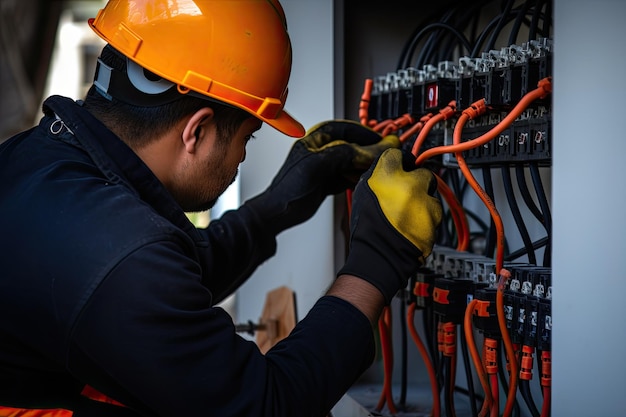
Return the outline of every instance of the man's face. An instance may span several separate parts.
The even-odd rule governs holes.
[[[177,177],[178,191],[175,196],[184,211],[190,212],[207,210],[213,206],[219,197],[235,179],[238,173],[239,164],[245,159],[247,142],[251,139],[253,133],[261,127],[261,122],[254,118],[249,118],[242,123],[233,137],[210,140],[203,139],[200,144],[196,158],[188,161]],[[214,126],[209,134],[216,135]]]

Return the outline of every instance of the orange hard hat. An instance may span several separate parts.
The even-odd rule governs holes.
[[[282,7],[277,0],[110,0],[89,23],[94,32],[130,60],[149,71],[175,84],[181,94],[193,91],[242,109],[287,135],[300,138],[305,132],[303,126],[284,110],[292,60],[291,44],[287,31],[285,16]]]

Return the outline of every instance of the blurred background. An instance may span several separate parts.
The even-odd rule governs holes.
[[[51,94],[61,94],[76,98],[81,97],[91,83],[96,59],[104,43],[89,29],[85,22],[89,17],[93,17],[106,1],[100,0],[1,0],[0,5],[0,82],[2,94],[0,94],[0,142],[17,132],[33,126],[41,115],[40,109],[43,98]]]

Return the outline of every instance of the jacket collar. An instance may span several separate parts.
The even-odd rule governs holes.
[[[140,198],[151,206],[161,215],[186,232],[199,247],[208,244],[197,229],[189,220],[181,208],[164,186],[153,173],[131,149],[89,112],[76,102],[68,98],[59,96],[51,96],[43,102],[43,110],[46,115],[60,118],[68,129],[73,133],[76,140],[90,156],[94,163],[99,169],[111,182],[124,184],[130,189],[137,193]]]

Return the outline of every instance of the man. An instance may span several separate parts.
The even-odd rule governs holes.
[[[57,96],[46,99],[41,124],[6,141],[0,148],[0,230],[2,235],[0,294],[0,415],[59,416],[323,416],[373,360],[374,344],[371,325],[431,249],[441,213],[431,174],[427,170],[403,171],[400,150],[386,149],[374,167],[368,167],[385,149],[399,146],[395,136],[385,138],[355,123],[335,121],[320,124],[295,144],[268,190],[203,229],[196,229],[183,213],[209,208],[232,181],[245,154],[245,144],[264,121],[289,136],[302,137],[303,127],[283,110],[291,62],[291,51],[283,12],[277,1],[185,1],[111,0],[89,24],[108,43],[99,60],[95,81],[83,103]],[[254,344],[236,335],[231,318],[214,304],[235,290],[258,266],[275,252],[276,234],[311,217],[327,195],[339,193],[365,172],[354,192],[350,253],[334,284],[288,336],[263,356]]]

